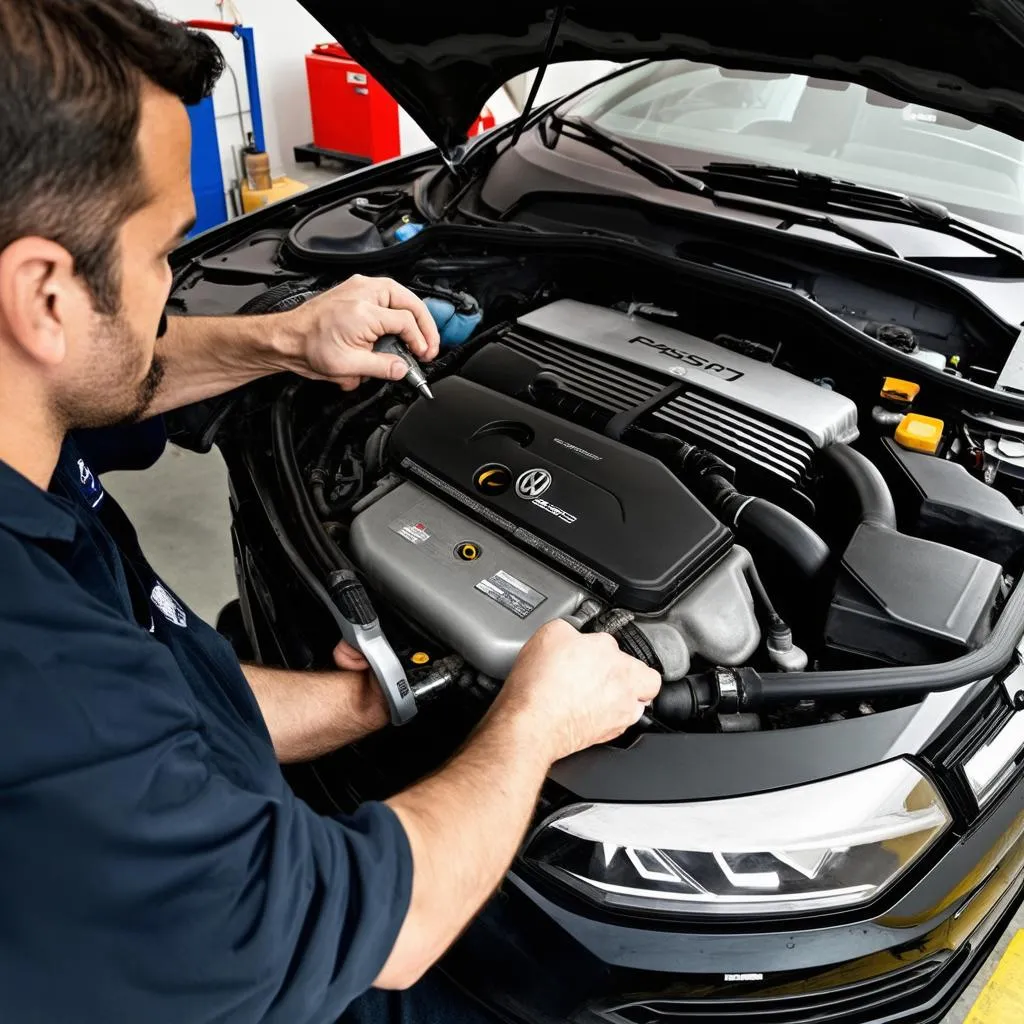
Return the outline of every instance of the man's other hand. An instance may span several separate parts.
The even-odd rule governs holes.
[[[403,360],[373,350],[375,343],[386,334],[399,335],[415,358],[422,362],[432,361],[437,355],[440,343],[438,330],[425,304],[410,290],[391,279],[355,275],[340,285],[314,298],[295,310],[278,315],[289,341],[288,348],[291,354],[288,368],[306,377],[337,382],[344,390],[352,390],[368,377],[398,381],[408,370]]]
[[[336,647],[333,652],[333,658],[338,668],[347,671],[363,671],[369,669],[369,664],[360,652],[346,642],[342,641]]]

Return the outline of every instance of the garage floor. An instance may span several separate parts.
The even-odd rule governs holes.
[[[155,568],[197,613],[212,622],[220,608],[235,595],[230,541],[229,543],[226,472],[217,452],[202,457],[170,446],[158,465],[143,473],[111,473],[103,480],[137,527],[143,547]],[[1007,931],[1000,946],[974,984],[948,1016],[943,1024],[962,1024],[1014,933],[1024,927],[1024,912],[1020,913]],[[1011,1017],[977,1019],[971,1024],[1011,1024]]]

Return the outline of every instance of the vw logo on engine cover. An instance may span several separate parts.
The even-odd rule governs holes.
[[[546,469],[536,468],[523,472],[518,478],[516,484],[516,492],[519,497],[528,500],[532,500],[540,496],[547,491],[553,481],[551,475]]]

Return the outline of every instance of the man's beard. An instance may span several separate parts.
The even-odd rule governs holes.
[[[133,424],[144,418],[154,399],[164,376],[165,366],[160,357],[155,354],[142,382],[134,386],[126,383],[136,377],[138,372],[137,354],[146,348],[133,333],[123,317],[117,314],[97,317],[90,345],[91,363],[88,374],[74,382],[73,387],[58,402],[57,408],[65,430],[90,429]]]
[[[162,382],[165,372],[165,366],[160,356],[154,355],[151,365],[147,374],[138,389],[136,405],[128,414],[114,424],[117,426],[134,424],[143,419],[152,404]]]

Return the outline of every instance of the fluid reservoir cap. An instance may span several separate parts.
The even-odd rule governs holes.
[[[415,665],[420,666],[427,665],[430,661],[430,656],[425,652],[419,651],[412,654],[410,659]]]
[[[906,449],[930,454],[934,454],[938,449],[945,423],[939,419],[912,413],[903,417],[895,432],[895,441]]]
[[[880,394],[883,399],[909,404],[917,397],[920,391],[920,386],[913,382],[893,377],[885,377]]]

